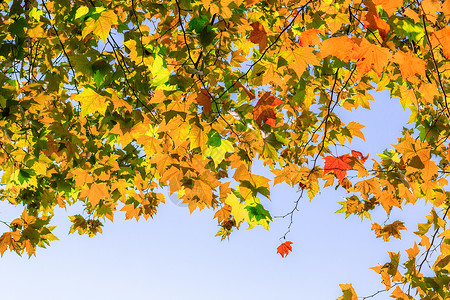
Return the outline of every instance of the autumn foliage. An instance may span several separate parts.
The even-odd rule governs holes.
[[[0,254],[8,250],[35,256],[36,247],[44,247],[54,240],[52,220],[56,206],[70,212],[72,225],[69,231],[92,236],[102,232],[104,222],[113,221],[117,211],[123,211],[126,219],[152,218],[165,200],[160,188],[167,187],[186,203],[190,212],[206,209],[214,210],[219,227],[217,235],[222,239],[228,238],[233,230],[261,226],[266,229],[275,220],[263,204],[274,184],[286,184],[301,192],[301,197],[293,200],[293,210],[284,216],[292,221],[299,201],[312,200],[321,188],[334,187],[346,195],[338,212],[368,220],[375,209],[386,212],[386,222],[372,222],[373,235],[386,241],[401,237],[401,232],[412,230],[418,241],[403,253],[389,253],[390,260],[372,268],[379,274],[388,294],[395,299],[449,299],[450,233],[447,225],[450,195],[446,176],[450,170],[449,137],[450,50],[450,0],[316,0],[223,0],[127,1],[105,0],[0,1],[0,127],[1,199],[3,203],[23,208],[23,213],[10,220],[2,220],[5,231],[0,237]],[[342,121],[338,113],[340,108],[350,111],[369,109],[375,91],[388,90],[393,99],[412,112],[395,145],[386,145],[384,153],[367,153],[350,145],[355,138],[364,140],[364,124]],[[418,202],[429,202],[431,208],[417,228],[407,228],[402,220],[390,220],[391,212]],[[274,181],[253,172],[252,165],[259,160],[274,174]],[[357,299],[356,292],[349,283],[341,284],[344,299]],[[292,251],[291,243],[283,240],[277,250],[284,258]]]

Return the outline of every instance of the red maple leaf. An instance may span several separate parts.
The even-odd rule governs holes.
[[[344,155],[336,157],[332,156],[330,156],[324,157],[325,161],[324,171],[326,175],[326,173],[333,172],[339,180],[341,182],[345,176],[347,172],[348,169],[351,169],[351,166],[347,163],[351,161],[349,157],[349,153]]]
[[[289,254],[289,251],[292,251],[292,247],[291,244],[294,244],[290,241],[287,241],[283,243],[277,248],[277,253],[279,253],[283,258]]]
[[[362,153],[358,151],[352,150],[351,152],[352,156],[357,158],[361,160],[363,163],[368,159],[369,155],[368,153],[367,156],[364,157]]]

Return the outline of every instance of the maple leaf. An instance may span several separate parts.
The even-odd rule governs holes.
[[[205,89],[201,89],[201,93],[197,96],[196,101],[199,105],[203,106],[203,113],[210,113],[212,108],[212,102],[211,97],[207,90]]]
[[[203,157],[211,156],[212,160],[214,161],[215,165],[219,165],[225,158],[226,153],[229,153],[234,152],[233,144],[230,141],[226,140],[221,140],[219,145],[217,146],[210,147],[204,152]]]
[[[420,253],[420,249],[418,247],[416,242],[414,242],[414,247],[412,248],[408,248],[410,249],[404,250],[407,252],[409,260],[410,259],[411,259],[415,257]]]
[[[382,237],[384,241],[389,241],[391,235],[392,236],[396,238],[401,239],[401,235],[400,230],[406,230],[406,227],[405,227],[403,222],[400,221],[396,221],[391,224],[386,225],[382,227],[377,223],[376,222],[372,224],[372,230],[374,230],[377,237]]]
[[[85,194],[88,198],[89,202],[91,202],[92,206],[95,207],[100,201],[108,196],[109,196],[108,188],[105,183],[92,183],[90,187],[85,193]]]
[[[76,185],[81,187],[82,186],[87,183],[92,183],[94,180],[89,171],[84,169],[76,169],[71,173],[74,174],[76,176],[75,179]]]
[[[86,25],[87,26],[83,29],[82,38],[86,37],[88,34],[93,32],[97,35],[106,43],[109,33],[111,29],[112,25],[118,25],[118,19],[115,13],[112,11],[107,10],[102,12],[100,16],[97,20],[90,18]]]
[[[267,46],[267,34],[262,24],[258,22],[253,22],[255,23],[250,24],[253,29],[249,37],[249,40],[253,43],[258,44],[260,52],[263,52]]]
[[[341,284],[339,285],[343,293],[343,296],[339,297],[338,300],[358,300],[358,298],[356,292],[355,293],[354,289],[351,284]]]
[[[358,78],[370,71],[372,69],[380,76],[384,68],[390,60],[392,56],[388,48],[381,47],[371,43],[364,38],[357,41],[358,46],[356,53],[356,57],[361,60],[357,62],[358,72]]]
[[[368,0],[370,1],[365,1],[365,3],[369,8],[369,10],[366,15],[365,21],[365,28],[369,28],[373,30],[378,30],[380,34],[384,41],[385,40],[390,29],[390,26],[384,20],[379,17],[377,9],[375,5],[372,1]]]
[[[403,292],[399,286],[396,286],[396,287],[392,293],[391,292],[391,297],[396,298],[394,299],[409,300],[410,298],[410,296]]]
[[[347,173],[347,170],[351,169],[351,167],[348,163],[350,162],[349,155],[350,154],[346,154],[341,156],[336,157],[332,156],[328,156],[324,157],[325,161],[324,172],[325,174],[331,172],[333,172],[339,180],[341,183]]]
[[[422,76],[425,76],[426,68],[426,62],[423,60],[417,57],[410,54],[405,53],[401,51],[397,51],[394,56],[394,60],[399,64],[399,69],[401,73],[404,78],[408,78],[416,74],[418,74]]]
[[[292,54],[292,61],[290,65],[290,66],[296,73],[299,78],[300,78],[307,68],[309,64],[313,65],[317,65],[319,64],[316,56],[313,52],[314,49],[309,47],[299,47],[293,51]]]
[[[365,139],[364,135],[361,130],[361,129],[365,127],[365,126],[360,124],[352,121],[348,123],[347,128],[353,136],[359,137],[360,138],[365,141]]]
[[[333,37],[325,40],[321,42],[320,48],[320,52],[323,58],[329,55],[332,55],[340,59],[345,62],[347,62],[354,56],[354,52],[357,47],[353,40],[344,35],[339,37]]]
[[[217,218],[219,223],[225,220],[229,219],[229,218],[231,214],[232,207],[230,205],[226,204],[221,208],[214,214],[214,218]]]
[[[235,88],[240,88],[244,89],[244,90],[250,99],[251,100],[253,100],[255,98],[255,94],[249,90],[243,85],[239,82],[236,82],[234,85]]]
[[[257,3],[261,1],[262,0],[245,0],[246,4],[247,7]]]
[[[258,204],[250,206],[246,206],[245,208],[248,212],[250,219],[256,219],[256,221],[258,221],[268,219],[272,220],[272,218],[270,214],[262,205],[258,203]]]
[[[199,200],[205,203],[209,206],[213,205],[212,204],[212,198],[213,196],[211,186],[202,180],[195,180],[193,189],[192,189],[197,197],[199,198]]]
[[[363,163],[368,159],[369,155],[368,153],[367,156],[363,156],[363,154],[361,152],[353,150],[351,150],[351,154],[352,156],[357,158],[361,160]]]
[[[385,209],[387,215],[391,211],[392,207],[397,206],[395,207],[400,207],[400,204],[398,200],[391,192],[384,190],[385,191],[381,191],[378,196],[378,200],[381,204],[384,209]]]
[[[10,251],[13,251],[18,252],[20,248],[17,242],[18,241],[20,237],[20,233],[17,231],[13,231],[15,232],[7,232],[3,233],[0,237],[0,254],[2,257],[4,253],[9,247]]]
[[[274,96],[269,92],[265,92],[262,96],[258,101],[253,110],[253,118],[260,127],[264,123],[269,125],[275,128],[276,122],[276,114],[274,108],[284,102]]]
[[[126,212],[125,216],[125,220],[132,219],[133,217],[138,221],[140,216],[139,215],[140,210],[139,208],[134,206],[134,204],[126,204],[128,205],[124,205],[124,207],[120,210]]]
[[[438,31],[431,33],[431,39],[433,46],[435,48],[438,44],[442,47],[444,56],[448,59],[450,59],[450,25]]]
[[[441,4],[439,0],[424,0],[420,2],[420,5],[425,16],[427,20],[428,20],[433,23],[435,23],[438,15],[438,12],[442,11],[442,9]]]
[[[450,1],[448,0],[446,0],[442,5],[443,11],[445,16],[448,22],[450,19]]]
[[[87,88],[73,98],[81,103],[81,112],[83,116],[87,116],[89,114],[93,113],[98,112],[103,115],[104,115],[108,105],[109,101],[104,97],[100,95],[90,88]]]
[[[225,200],[225,203],[231,206],[231,212],[235,220],[237,228],[238,227],[239,227],[241,222],[245,220],[249,220],[248,213],[245,209],[244,206],[239,200],[234,193],[230,193]]]
[[[291,250],[292,252],[292,246],[290,245],[294,244],[290,241],[286,241],[277,247],[277,253],[279,253],[283,258],[287,256],[288,255]]]
[[[306,30],[299,35],[299,42],[301,46],[309,46],[318,45],[321,41],[320,37],[318,35],[322,33],[322,30],[316,29],[309,29],[307,30]]]
[[[379,5],[387,12],[389,16],[396,12],[398,9],[398,8],[402,6],[403,2],[403,0],[373,0],[373,3],[378,6]]]

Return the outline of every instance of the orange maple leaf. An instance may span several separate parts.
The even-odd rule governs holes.
[[[368,73],[372,68],[380,77],[384,68],[390,60],[392,56],[388,48],[381,47],[371,43],[364,38],[357,40],[358,47],[356,53],[356,58],[360,58],[360,61],[356,63],[358,68],[358,79],[364,74]]]
[[[354,51],[357,46],[351,39],[346,36],[341,36],[339,37],[333,37],[322,41],[320,48],[320,52],[323,58],[329,55],[332,55],[340,59],[345,62],[348,62],[350,58],[354,55]]]
[[[395,53],[394,57],[395,61],[399,64],[399,69],[403,77],[406,78],[413,76],[416,74],[418,74],[424,77],[427,75],[425,74],[426,68],[426,62],[423,60],[419,58],[403,52],[399,50]]]
[[[75,180],[76,186],[81,187],[86,184],[88,183],[92,183],[94,180],[94,179],[90,174],[88,170],[78,168],[73,171],[72,174],[75,175]],[[118,122],[116,125],[119,124]]]
[[[226,204],[214,214],[214,218],[217,218],[219,223],[225,220],[229,219],[229,218],[231,214],[232,207],[230,205]]]
[[[420,253],[420,249],[418,247],[416,241],[413,248],[408,248],[410,249],[404,250],[407,252],[409,260],[410,259],[411,259],[415,257]]]
[[[281,245],[277,247],[277,253],[279,253],[283,258],[289,254],[289,251],[292,251],[292,247],[291,244],[294,244],[290,241],[287,241],[281,244]]]
[[[399,7],[403,5],[403,0],[373,0],[373,3],[378,6],[379,5],[381,5],[384,11],[385,10],[388,14],[389,16],[396,12]]]
[[[321,40],[318,34],[322,33],[322,31],[318,29],[308,29],[300,34],[299,38],[299,42],[301,46],[310,46],[319,44]]]
[[[262,24],[258,22],[253,22],[255,23],[249,24],[251,25],[253,29],[250,35],[249,40],[254,43],[259,45],[259,48],[260,52],[263,52],[267,46],[267,34]]]
[[[369,28],[373,30],[378,30],[381,37],[385,40],[390,29],[390,26],[383,19],[379,17],[377,9],[375,5],[372,1],[367,1],[365,2],[369,9],[366,15],[365,20],[366,21],[364,26],[365,28]]]
[[[351,167],[348,163],[351,161],[349,157],[349,153],[341,156],[336,157],[332,156],[330,156],[324,157],[325,161],[324,171],[326,175],[326,173],[333,172],[339,180],[341,182],[344,178],[346,174],[348,169],[351,169]]]
[[[446,26],[446,27],[438,31],[432,33],[431,36],[431,40],[433,47],[435,47],[439,44],[440,44],[443,50],[443,52],[444,56],[448,59],[450,59],[450,26]]]
[[[89,190],[86,191],[86,196],[88,196],[88,200],[92,203],[92,207],[94,207],[103,199],[109,195],[108,188],[106,184],[104,183],[92,183],[92,184],[89,189]],[[81,195],[83,192],[79,194]]]
[[[410,299],[410,295],[409,297],[406,293],[405,294],[399,286],[396,286],[396,287],[392,293],[391,292],[391,297],[397,299],[406,300]]]
[[[247,0],[245,1],[246,3],[246,7],[250,6],[257,3],[261,1],[262,0]]]
[[[124,211],[126,212],[125,216],[125,220],[131,219],[134,217],[138,221],[140,217],[139,215],[140,209],[132,204],[126,204],[128,205],[124,205],[124,207],[119,211]]]
[[[284,102],[269,93],[271,92],[265,92],[259,100],[253,110],[253,117],[259,127],[264,123],[269,125],[275,128],[276,120],[276,114],[274,108]]]
[[[446,156],[448,164],[449,162],[450,164],[450,147],[449,150],[447,152],[447,156]]]
[[[203,110],[202,113],[207,113],[211,112],[212,106],[212,104],[211,97],[206,89],[201,89],[201,93],[199,94],[195,100],[196,100],[197,104],[203,106]]]
[[[341,284],[339,285],[342,290],[343,294],[344,295],[340,297],[336,300],[357,300],[358,298],[356,293],[354,289],[351,284]]]

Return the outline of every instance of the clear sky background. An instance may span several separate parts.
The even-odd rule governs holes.
[[[331,187],[323,191],[310,203],[307,198],[301,200],[300,211],[296,213],[291,233],[286,237],[293,242],[293,251],[285,259],[275,252],[289,223],[288,219],[277,219],[271,224],[270,231],[265,231],[262,227],[247,231],[243,229],[233,232],[229,240],[220,241],[215,235],[218,229],[217,220],[212,220],[214,212],[205,210],[190,215],[187,208],[178,206],[170,201],[160,207],[154,219],[137,221],[133,220],[124,221],[124,212],[118,212],[113,223],[106,221],[102,234],[92,238],[75,234],[68,235],[70,224],[67,216],[74,214],[73,210],[57,209],[53,224],[58,226],[54,231],[60,240],[54,242],[46,249],[38,248],[37,257],[18,256],[7,251],[0,261],[0,300],[45,299],[197,299],[305,299],[324,300],[335,299],[342,294],[338,283],[352,283],[359,296],[367,296],[383,288],[380,276],[369,268],[388,261],[387,251],[397,252],[412,246],[417,222],[424,221],[424,209],[423,201],[404,209],[401,215],[409,215],[406,223],[408,234],[402,233],[403,239],[384,242],[371,231],[371,221],[334,213],[345,195],[342,189],[335,190]],[[339,112],[344,122],[357,121],[367,126],[363,130],[367,142],[355,140],[351,148],[371,155],[369,159],[378,158],[375,154],[397,143],[397,137],[408,118],[408,113],[403,111],[397,99],[389,99],[386,93],[376,93],[370,110],[359,110],[356,114],[348,112],[341,108]],[[261,200],[273,215],[282,215],[291,210],[298,195],[295,190],[285,185],[278,184],[271,192],[272,202]],[[0,220],[10,221],[19,215],[22,210],[0,202]],[[383,208],[379,207],[373,215],[373,220],[381,224],[387,218]],[[370,299],[389,299],[389,293],[384,293]],[[261,175],[273,177],[270,172],[259,167]],[[399,208],[394,208],[390,221],[395,221]],[[341,149],[339,154],[345,154],[351,150]],[[407,256],[403,250],[402,257]]]

